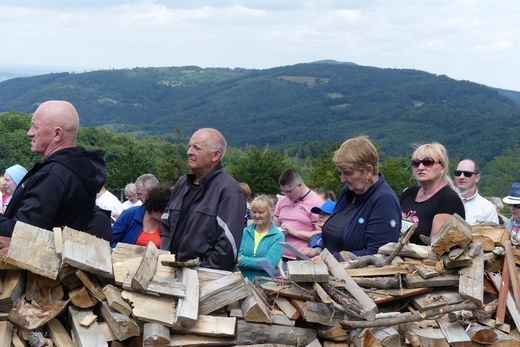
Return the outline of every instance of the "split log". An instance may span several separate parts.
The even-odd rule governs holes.
[[[274,294],[280,296],[307,301],[315,301],[316,299],[312,291],[308,289],[291,282],[286,282],[289,280],[281,280],[271,279],[270,278],[271,282],[265,282],[259,285],[265,292]]]
[[[169,346],[174,347],[178,346],[189,347],[197,347],[220,346],[236,346],[236,337],[214,337],[202,336],[179,334],[171,334],[170,342]]]
[[[13,331],[13,325],[10,323],[12,322],[4,321],[0,323],[0,345],[3,346],[11,346]]]
[[[200,287],[200,291],[199,314],[208,314],[225,306],[235,301],[240,300],[248,296],[248,291],[243,277],[240,272],[230,272],[228,275],[218,280],[212,281]]]
[[[248,280],[246,286],[248,288],[249,294],[242,302],[241,306],[243,317],[247,322],[266,323],[273,323],[268,308],[263,301],[256,292]]]
[[[400,274],[396,274],[392,277],[381,277],[359,278],[352,278],[360,287],[367,288],[393,289],[402,289],[402,282]]]
[[[61,262],[56,253],[53,232],[43,229],[18,221],[17,221],[14,228],[8,252],[4,257],[4,262],[18,267],[39,275],[53,279],[57,278]]]
[[[450,347],[446,340],[438,324],[435,320],[424,320],[411,323],[405,327],[405,334],[410,343],[414,347],[422,347],[426,346],[433,347]]]
[[[94,236],[85,232],[75,230],[66,226],[62,231],[63,239],[63,248],[62,259],[63,263],[68,264],[91,273],[110,278],[113,277],[110,242]]]
[[[25,284],[25,278],[23,270],[11,270],[9,271],[3,271],[0,282],[4,283],[3,284],[3,289],[0,295],[0,312],[9,312],[12,308],[16,300],[20,298],[24,290]]]
[[[76,269],[70,265],[64,264],[60,270],[58,274],[58,277],[62,285],[66,287],[66,288],[70,290],[78,287],[82,285],[82,284],[81,280],[77,277],[76,273]]]
[[[143,346],[168,346],[170,341],[170,330],[166,327],[160,324],[156,323],[145,323],[143,330]]]
[[[130,306],[127,302],[123,300],[120,289],[112,285],[107,285],[103,288],[103,292],[106,298],[108,305],[113,309],[122,314],[126,316],[131,316],[132,310]]]
[[[79,308],[92,308],[98,303],[97,299],[91,296],[85,286],[81,286],[69,291],[69,296],[71,303],[75,306]]]
[[[70,305],[68,308],[73,337],[78,347],[90,347],[94,346],[99,347],[108,347],[108,344],[98,326],[95,322],[90,326],[88,328],[81,326],[80,322],[88,315],[92,315],[92,312],[89,310],[84,310],[78,309]]]
[[[388,327],[386,328],[381,328],[359,329],[354,330],[350,332],[350,339],[354,346],[358,347],[371,346],[391,347],[396,346],[401,346],[401,338],[399,332],[393,327]]]
[[[317,334],[315,330],[311,329],[270,325],[254,323],[250,323],[243,321],[239,321],[237,329],[237,339],[236,343],[240,345],[248,345],[261,343],[282,344],[297,346],[303,346],[309,344],[317,338]]]
[[[131,283],[132,289],[139,291],[145,291],[150,283],[156,271],[159,254],[158,250],[154,243],[150,241],[147,246],[144,254],[140,264],[133,277],[132,278]]]
[[[419,312],[411,313],[404,313],[396,317],[377,319],[370,321],[356,321],[344,320],[339,323],[346,329],[368,328],[373,327],[378,327],[393,326],[409,322],[413,322],[445,314],[453,311],[464,310],[471,310],[476,308],[476,305],[472,302],[465,302],[460,304],[450,305],[425,311],[420,313]]]
[[[131,303],[133,315],[136,318],[146,322],[155,322],[172,328],[175,324],[175,313],[176,301],[173,297],[163,296],[154,296],[142,293],[124,290],[122,293],[122,297]]]
[[[48,321],[46,327],[51,339],[56,346],[57,347],[76,347],[76,344],[72,340],[68,333],[62,324],[58,319],[55,318]]]
[[[105,301],[106,299],[101,286],[99,285],[95,279],[96,278],[92,278],[90,274],[81,270],[82,269],[77,269],[76,274],[83,284],[92,295],[99,301]]]
[[[473,225],[472,228],[472,232],[475,240],[481,235],[486,237],[492,240],[495,246],[504,246],[506,241],[510,239],[510,233],[504,226],[500,225]]]
[[[432,254],[430,246],[426,246],[414,244],[410,244],[403,246],[401,250],[399,251],[398,256],[404,257],[408,257],[418,259],[426,259],[431,258]],[[382,246],[378,249],[378,253],[384,255],[390,255],[399,247],[399,243],[391,242],[393,243],[388,243]]]
[[[176,322],[175,329],[184,328],[190,328],[196,323],[199,309],[199,287],[198,274],[196,270],[188,268],[183,268],[178,271],[178,275],[182,283],[186,288],[185,292],[186,294],[183,298],[179,298],[176,313]]]
[[[472,265],[459,270],[459,292],[462,298],[468,299],[476,303],[480,308],[483,304],[484,296],[484,264],[482,246],[480,243],[471,243],[469,247],[468,253],[476,254],[476,256],[472,258]]]
[[[294,306],[288,299],[283,296],[279,296],[274,299],[276,304],[285,314],[289,319],[294,320],[295,320],[300,317],[300,311],[296,308]]]
[[[181,298],[186,295],[186,289],[185,285],[180,282],[176,279],[172,277],[163,276],[155,274],[146,289],[142,292],[173,296]],[[122,285],[123,289],[131,290],[135,290],[132,286],[132,280],[134,276],[135,272],[133,270],[129,270],[127,276]]]
[[[313,323],[317,323],[326,326],[334,326],[338,324],[338,321],[345,318],[345,315],[338,311],[332,309],[329,305],[322,303],[309,301],[304,303],[302,307],[303,313],[302,315],[306,322]]]
[[[508,263],[506,260],[503,265],[503,269],[500,284],[497,288],[499,292],[497,310],[495,318],[496,318],[496,324],[500,324],[504,323],[506,308],[507,299],[509,295],[509,285],[510,273],[508,267]]]
[[[12,309],[9,313],[9,320],[17,325],[26,329],[33,330],[42,326],[62,312],[70,301],[58,300],[44,307],[37,306],[26,301],[21,297],[15,301]]]
[[[176,333],[191,334],[195,335],[213,337],[234,337],[236,334],[236,321],[237,321],[235,317],[223,317],[204,315],[199,315],[196,323],[191,327],[186,329],[182,328],[178,330],[174,328],[171,332]]]
[[[433,252],[439,256],[449,252],[452,248],[457,246],[464,249],[472,240],[472,230],[470,225],[461,217],[455,213],[445,222],[431,238],[431,248]]]
[[[101,314],[112,330],[120,342],[128,338],[134,336],[139,336],[141,332],[139,327],[135,321],[131,318],[120,313],[110,307],[106,301],[102,301],[100,306],[100,310]]]

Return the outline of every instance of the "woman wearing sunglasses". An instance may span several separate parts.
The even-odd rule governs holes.
[[[464,205],[458,191],[448,173],[448,164],[449,162],[447,150],[442,144],[435,142],[434,143],[426,144],[420,146],[413,152],[411,164],[415,178],[420,186],[407,188],[402,194],[400,198],[402,217],[412,222],[418,222],[418,226],[414,234],[409,241],[418,244],[424,244],[419,235],[423,235],[430,237],[435,234],[442,225],[455,213],[459,214],[463,218],[465,218],[465,212]]]

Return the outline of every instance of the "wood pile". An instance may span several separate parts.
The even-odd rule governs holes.
[[[151,243],[146,247],[120,244],[113,251],[107,241],[69,228],[48,231],[18,222],[11,238],[0,238],[0,334],[0,346],[55,346],[59,347],[136,346],[484,346],[520,346],[518,328],[520,321],[520,286],[517,266],[520,262],[520,252],[510,245],[508,230],[495,226],[471,227],[457,216],[453,216],[431,240],[431,247],[408,244],[405,236],[402,242],[381,247],[378,255],[355,258],[345,252],[340,263],[325,249],[321,254],[322,261],[291,261],[279,278],[257,278],[256,283],[249,283],[240,273],[200,268],[196,260],[183,263],[175,261],[174,256],[158,249]]]

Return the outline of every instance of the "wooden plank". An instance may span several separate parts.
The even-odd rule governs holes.
[[[459,292],[462,298],[468,299],[476,303],[480,308],[483,304],[484,296],[484,263],[482,247],[480,243],[473,243],[469,245],[477,255],[472,260],[472,266],[461,268],[459,271]]]
[[[508,264],[509,273],[510,277],[510,282],[513,295],[516,305],[517,310],[520,311],[520,280],[514,257],[514,250],[510,240],[507,240],[504,247],[506,252],[506,260]]]
[[[508,290],[506,301],[506,307],[507,307],[512,318],[516,326],[519,327],[520,325],[520,311],[516,308],[516,304],[512,296]],[[500,288],[502,280],[502,276],[499,274],[488,272],[486,272],[488,276],[492,279],[492,281],[496,288]]]
[[[74,340],[78,347],[108,347],[108,344],[104,337],[104,336],[96,322],[89,327],[85,327],[81,326],[80,322],[88,315],[92,315],[92,311],[88,310],[77,309],[73,306],[69,305],[68,308],[69,314]]]
[[[409,274],[405,275],[404,280],[407,288],[416,288],[435,287],[454,286],[458,286],[459,282],[459,278],[458,274],[449,273],[426,279],[422,278],[419,274]]]
[[[84,232],[75,230],[66,226],[63,231],[63,250],[62,257],[63,263],[71,265],[79,269],[95,274],[109,278],[113,278],[111,251],[110,243],[107,241]]]
[[[176,312],[176,322],[175,327],[176,329],[183,328],[187,328],[191,327],[196,323],[199,309],[199,296],[200,292],[198,274],[196,270],[188,268],[182,268],[178,270],[178,275],[180,280],[186,289],[185,291],[186,295],[178,300],[178,304]]]
[[[108,304],[111,308],[124,315],[128,317],[132,314],[132,309],[128,303],[124,301],[121,295],[121,290],[113,285],[107,285],[103,288],[103,292],[106,298]]]
[[[410,324],[406,331],[406,335],[410,341],[412,346],[442,347],[449,347],[449,345],[437,322],[434,320],[424,320],[422,321],[414,322],[414,324]]]
[[[125,290],[122,292],[122,296],[125,300],[129,301],[133,309],[132,311],[135,318],[147,322],[155,322],[172,328],[175,324],[176,314],[175,316],[176,299],[169,296],[160,296],[150,295],[142,293]]]
[[[58,256],[60,259],[62,254],[63,248],[63,244],[62,231],[61,227],[54,227],[53,230],[54,242],[57,256]]]
[[[278,296],[283,296],[289,298],[299,299],[309,301],[315,301],[314,295],[311,291],[304,288],[300,286],[297,286],[293,284],[281,284],[273,282],[265,282],[259,285],[261,288],[268,293],[272,293]]]
[[[345,287],[354,298],[363,306],[368,310],[372,311],[377,312],[377,306],[370,298],[354,281],[345,271],[331,253],[325,248],[320,255],[323,260],[328,267],[333,276],[345,281]]]
[[[456,304],[462,302],[463,300],[461,296],[458,292],[453,290],[438,289],[430,293],[420,294],[412,297],[412,303],[415,308],[422,312],[427,310],[452,304]]]
[[[68,333],[62,324],[58,319],[54,318],[47,323],[46,327],[51,339],[56,346],[57,347],[76,347],[76,344],[72,340]]]
[[[317,323],[326,326],[334,326],[338,324],[339,320],[345,319],[345,315],[329,306],[329,305],[319,302],[306,301],[302,307],[303,313],[302,315],[306,322],[313,323]]]
[[[296,327],[280,326],[256,323],[250,323],[243,321],[238,321],[237,334],[237,345],[248,345],[261,343],[268,344],[283,344],[297,346],[304,346],[312,342],[317,338],[317,334],[315,330],[311,329]]]
[[[313,288],[316,292],[316,293],[322,302],[326,304],[331,304],[332,302],[332,300],[330,296],[328,295],[320,284],[316,282],[313,283]]]
[[[457,347],[471,347],[471,339],[465,331],[459,322],[449,322],[446,316],[443,317],[437,320],[437,321],[446,339],[450,346]]]
[[[431,248],[433,252],[439,256],[449,252],[452,248],[457,246],[464,249],[472,240],[472,231],[471,227],[462,217],[455,213],[445,222],[431,238]]]
[[[406,264],[395,264],[393,265],[389,265],[378,268],[375,267],[354,269],[345,269],[348,275],[352,277],[369,277],[384,276],[388,276],[398,274],[406,274],[412,271],[408,268],[407,268]]]
[[[504,261],[502,274],[500,286],[496,286],[499,292],[498,299],[497,308],[495,316],[496,322],[497,324],[501,324],[505,322],[505,318],[507,298],[509,294],[509,287],[510,273],[508,267],[508,262]]]
[[[305,261],[288,261],[287,264],[288,279],[297,282],[327,282],[329,278],[329,275],[327,267],[323,262]]]
[[[102,301],[100,306],[100,310],[101,314],[112,330],[120,342],[130,337],[135,336],[139,336],[141,333],[140,329],[136,322],[131,318],[120,313],[110,307],[106,301]]]
[[[56,253],[53,232],[43,229],[18,221],[15,225],[8,251],[3,260],[7,263],[51,279],[56,279],[59,271],[61,262]]]
[[[185,329],[181,328],[181,329],[172,328],[173,332],[205,336],[218,337],[234,337],[236,333],[236,321],[237,321],[235,317],[223,317],[204,315],[199,315],[197,321],[192,327]]]
[[[136,271],[142,260],[142,255],[145,249],[143,246],[130,245],[134,247],[125,247],[119,246],[125,244],[118,243],[119,249],[117,254],[112,256],[114,280],[115,284],[121,286],[126,279],[130,271]],[[172,279],[176,277],[176,268],[165,266],[161,264],[161,259],[170,259],[175,256],[165,251],[160,251],[159,259],[156,270],[155,276],[161,276]],[[121,259],[126,253],[129,253],[129,257]],[[139,253],[138,250],[141,250],[142,248],[143,252]],[[136,253],[141,255],[134,256]],[[116,247],[115,251],[118,247]]]
[[[431,247],[422,245],[410,244],[406,244],[408,245],[404,245],[397,255],[403,257],[407,257],[419,259],[426,259],[430,258],[431,254]],[[396,250],[400,243],[391,242],[386,244],[382,246],[378,249],[378,253],[385,255],[390,255]]]
[[[208,314],[225,306],[235,301],[240,300],[248,296],[249,293],[242,275],[241,272],[233,272],[226,276],[217,280],[212,281],[200,287],[199,310],[199,314]]]
[[[132,288],[139,291],[145,291],[150,283],[156,271],[159,253],[157,248],[154,243],[150,241],[147,246],[144,254],[140,264],[133,277],[131,281]]]
[[[270,312],[272,323],[272,324],[290,326],[295,326],[295,321],[288,318],[283,311],[272,309]]]
[[[5,321],[1,321],[0,324],[0,346],[11,346],[13,331],[13,326],[11,322]]]

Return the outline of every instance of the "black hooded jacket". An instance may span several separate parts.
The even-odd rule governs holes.
[[[0,236],[11,236],[16,222],[19,221],[49,230],[58,227],[67,226],[77,230],[86,231],[89,223],[92,219],[95,202],[96,194],[104,185],[106,177],[106,166],[103,158],[104,154],[102,150],[86,150],[81,147],[72,147],[57,151],[51,155],[42,163],[36,163],[20,182],[12,197],[6,210],[4,216],[0,215]]]

